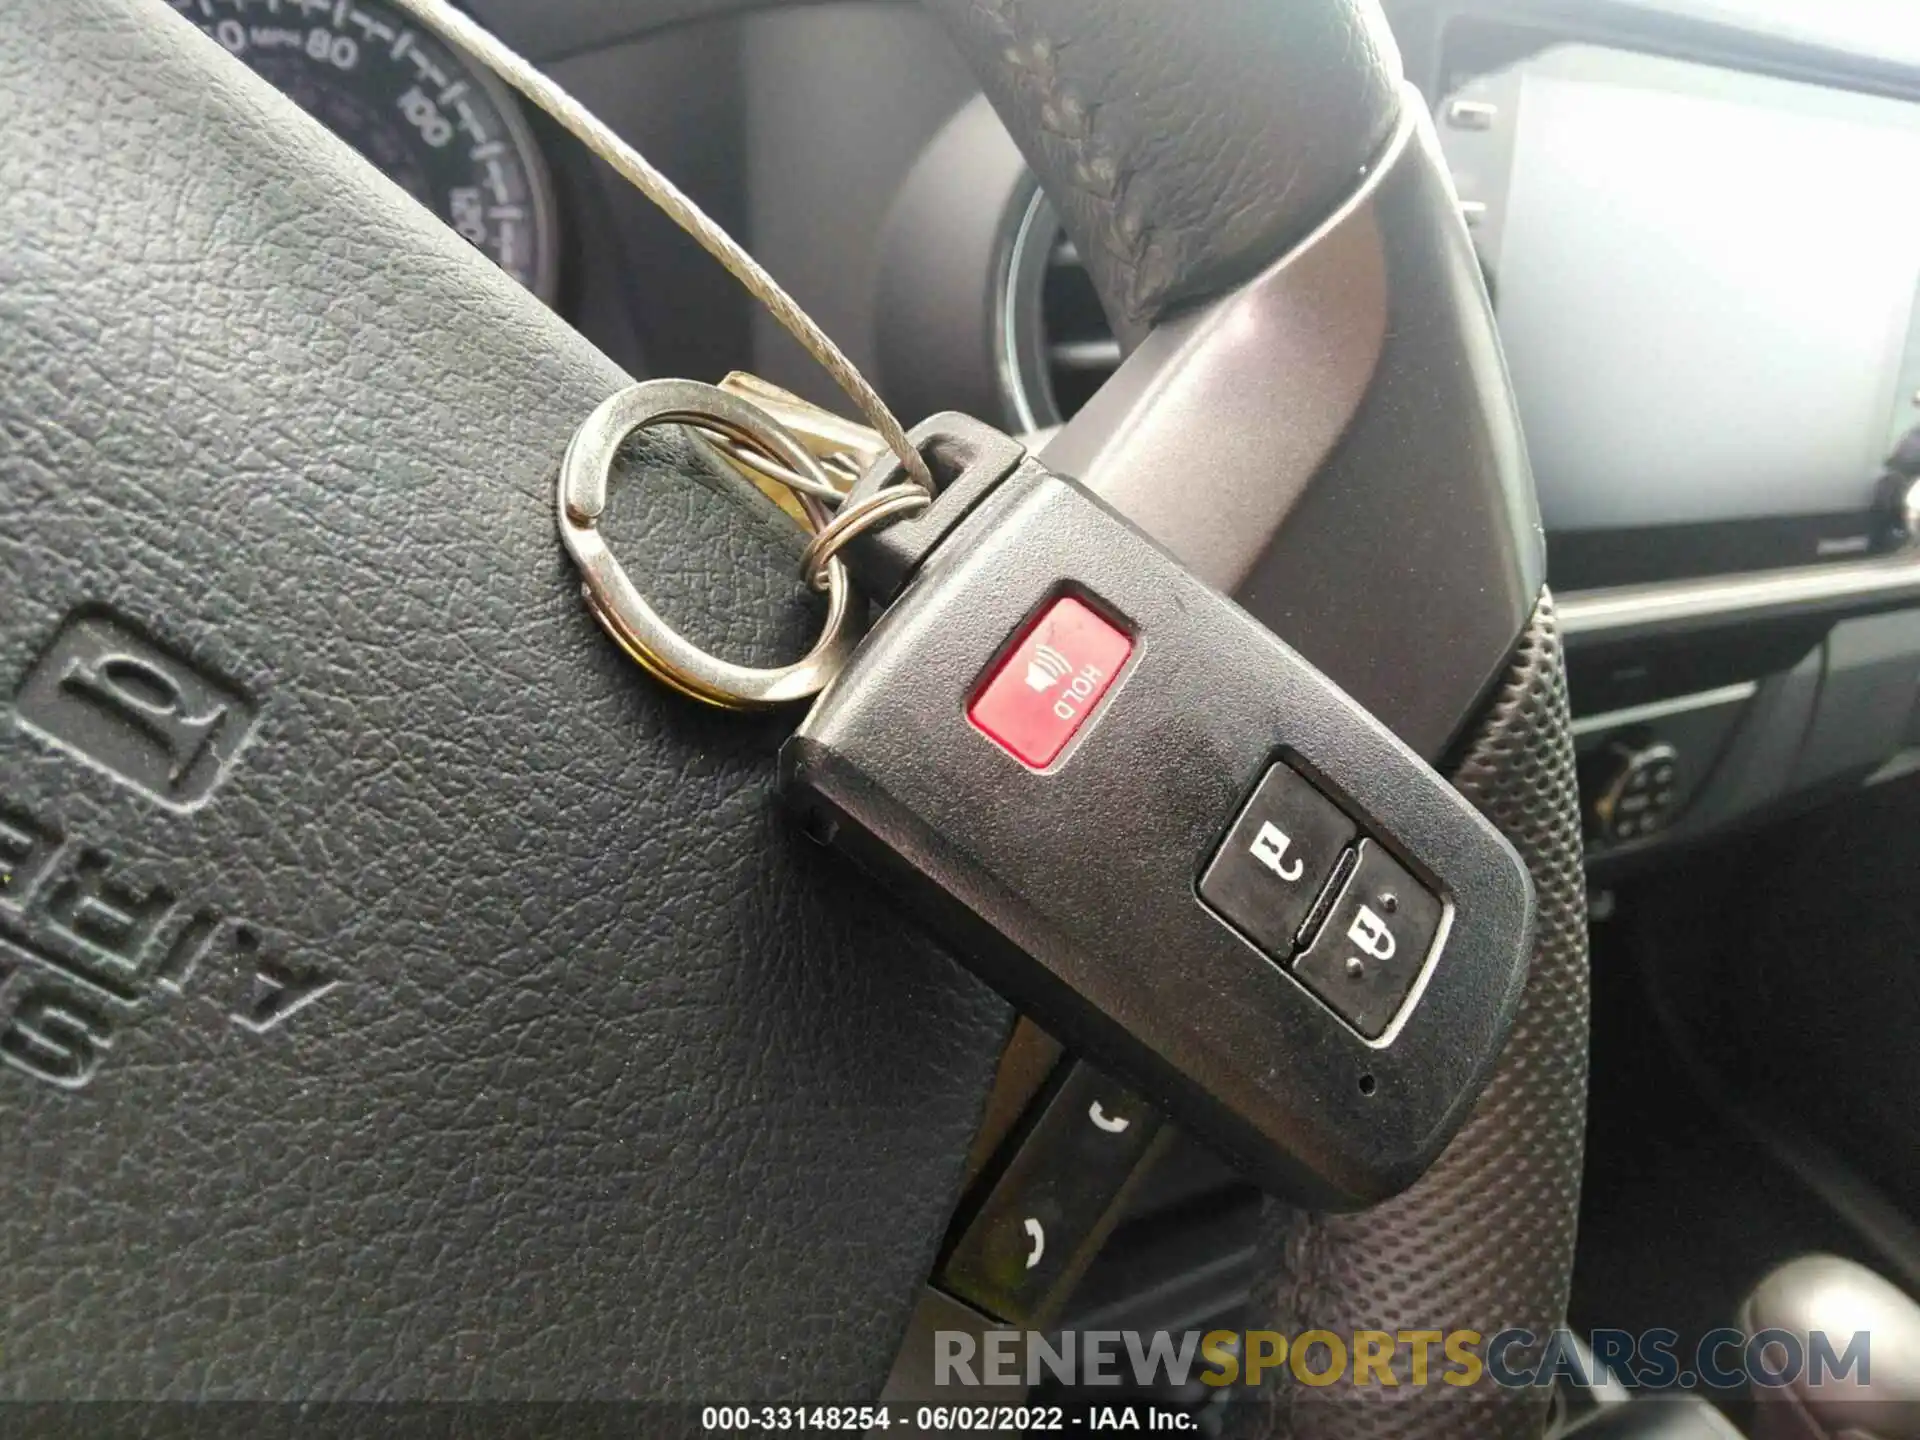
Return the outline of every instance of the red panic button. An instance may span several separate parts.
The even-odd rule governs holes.
[[[1026,765],[1039,770],[1053,761],[1084,722],[1123,667],[1134,645],[1130,637],[1073,597],[1056,598],[990,678],[969,707],[969,719],[981,731]]]

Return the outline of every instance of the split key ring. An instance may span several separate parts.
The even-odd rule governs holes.
[[[641,382],[620,390],[599,405],[575,433],[561,463],[557,490],[558,522],[562,540],[580,570],[587,606],[615,642],[650,674],[677,691],[720,708],[745,710],[769,708],[813,697],[845,666],[865,624],[843,561],[830,555],[823,566],[828,606],[824,629],[810,651],[798,661],[776,668],[747,667],[722,660],[681,635],[646,601],[599,532],[616,456],[630,435],[644,429],[676,422],[711,431],[750,448],[825,492],[833,488],[822,464],[758,406],[714,386],[689,380],[664,379]],[[827,528],[828,514],[816,496],[796,487],[794,493],[816,535]]]

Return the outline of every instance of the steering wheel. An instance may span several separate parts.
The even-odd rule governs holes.
[[[625,378],[584,340],[158,0],[5,0],[0,9],[5,430],[0,442],[0,673],[16,688],[0,729],[1,1393],[10,1398],[867,1398],[878,1392],[947,1220],[1011,1016],[1005,1005],[771,806],[775,749],[791,719],[718,716],[647,680],[594,627],[551,529],[551,475],[574,427]],[[1259,274],[1341,206],[1403,116],[1396,59],[1372,0],[1113,4],[1113,0],[936,0],[982,82],[1043,180],[1128,339]],[[1536,873],[1542,940],[1513,1042],[1480,1106],[1438,1167],[1398,1201],[1354,1217],[1270,1211],[1264,1321],[1282,1330],[1552,1326],[1565,1308],[1583,1117],[1586,959],[1564,684],[1549,600],[1515,633],[1505,678],[1464,680],[1456,781],[1506,829]],[[625,454],[626,556],[673,621],[724,653],[762,664],[800,651],[813,618],[789,524],[673,434],[649,433]],[[1365,1392],[1322,1406],[1285,1391],[1262,1419],[1295,1434],[1535,1434],[1538,1405],[1435,1404],[1433,1392]]]

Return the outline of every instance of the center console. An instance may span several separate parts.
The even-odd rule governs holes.
[[[1920,739],[1920,549],[1920,186],[1920,78],[1848,59],[1835,49],[1697,21],[1676,3],[1509,6],[1494,1],[1433,12],[1410,28],[1409,65],[1425,75],[1438,131],[1494,304],[1524,424],[1548,538],[1549,574],[1566,626],[1590,851],[1602,863],[1718,831],[1758,813],[1907,766]]]

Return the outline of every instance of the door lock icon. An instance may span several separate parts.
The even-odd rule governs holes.
[[[1396,943],[1384,920],[1369,907],[1362,904],[1349,928],[1348,938],[1357,948],[1379,960],[1391,959],[1396,950]]]
[[[1270,822],[1264,822],[1248,849],[1255,859],[1284,881],[1291,883],[1300,880],[1304,870],[1304,860],[1296,856],[1289,867],[1285,862],[1286,853],[1291,843],[1291,837]]]

